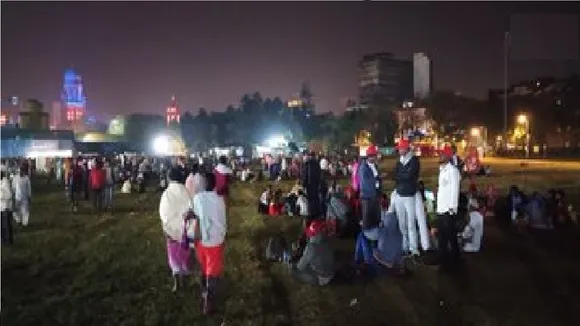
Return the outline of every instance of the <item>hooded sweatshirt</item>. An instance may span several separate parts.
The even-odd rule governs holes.
[[[181,241],[183,236],[184,220],[185,215],[191,207],[191,197],[186,187],[179,182],[171,181],[161,197],[159,209],[160,218],[162,223],[163,230],[167,236],[176,241]]]

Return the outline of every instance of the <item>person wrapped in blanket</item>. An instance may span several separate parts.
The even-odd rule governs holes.
[[[300,250],[292,257],[288,263],[288,267],[292,276],[299,281],[312,285],[323,286],[329,284],[335,275],[335,260],[333,250],[327,240],[325,232],[325,221],[317,219],[308,223],[304,231],[306,238],[306,243],[300,256]]]
[[[378,227],[371,230],[366,230],[360,233],[357,242],[355,250],[355,263],[358,267],[358,274],[363,275],[370,276],[383,273],[399,275],[406,275],[409,271],[405,268],[402,241],[402,234],[398,224],[398,219],[394,211],[385,207],[381,211],[381,223]],[[373,249],[368,239],[376,239],[377,246]]]
[[[162,224],[162,228],[165,235],[168,263],[173,275],[173,284],[172,291],[174,292],[183,284],[183,277],[191,273],[189,262],[190,258],[190,251],[189,246],[183,246],[183,237],[185,225],[184,218],[191,210],[191,199],[190,194],[186,187],[181,182],[181,174],[178,169],[172,168],[169,172],[169,182],[168,186],[162,194],[159,206],[159,213]]]

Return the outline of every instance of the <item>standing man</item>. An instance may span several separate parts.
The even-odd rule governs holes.
[[[320,210],[321,206],[319,193],[321,180],[321,171],[319,163],[315,156],[315,153],[312,151],[305,154],[304,159],[301,176],[302,178],[302,184],[306,192],[308,202],[309,212],[308,220],[312,220],[320,217]]]
[[[415,196],[418,190],[418,184],[420,168],[420,164],[419,160],[410,149],[410,142],[406,139],[401,139],[396,147],[400,156],[395,167],[395,187],[394,206],[396,214],[399,220],[399,225],[402,235],[402,246],[404,251],[413,255],[418,255],[417,232],[415,224],[416,216],[416,200]]]
[[[437,218],[436,227],[437,225],[437,235],[439,251],[439,262],[448,266],[460,262],[460,254],[456,228],[456,219],[459,205],[460,185],[461,176],[459,170],[451,161],[454,154],[451,147],[445,146],[440,154],[440,169],[438,181],[437,202],[436,208]]]
[[[380,213],[378,197],[381,192],[381,182],[376,162],[377,154],[377,150],[376,146],[372,145],[366,149],[366,158],[361,161],[358,172],[362,219],[362,231],[366,238],[371,241],[371,244],[375,247],[378,236],[378,228],[380,221]]]
[[[90,186],[92,190],[93,201],[93,205],[96,212],[101,212],[103,205],[103,191],[105,186],[106,180],[106,176],[105,171],[103,168],[102,162],[98,161],[94,165],[90,171]]]

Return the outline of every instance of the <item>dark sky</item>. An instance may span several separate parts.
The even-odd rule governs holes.
[[[309,80],[320,111],[342,112],[340,100],[357,94],[357,62],[364,52],[388,51],[409,59],[413,52],[429,52],[434,64],[434,82],[436,89],[449,89],[484,98],[489,88],[501,87],[503,75],[503,34],[514,14],[518,17],[514,32],[527,34],[512,37],[514,47],[521,39],[528,43],[517,46],[524,55],[548,60],[519,62],[513,65],[510,80],[541,74],[559,74],[578,69],[578,18],[552,19],[552,23],[531,23],[528,14],[578,13],[575,3],[499,3],[335,2],[128,2],[123,3],[107,2],[2,2],[1,6],[1,94],[38,98],[48,104],[59,97],[63,70],[72,65],[84,76],[89,112],[105,114],[141,112],[162,113],[171,95],[175,93],[183,109],[196,112],[199,107],[221,111],[229,104],[237,104],[242,93],[259,91],[265,96],[288,97],[298,91],[301,80]],[[561,45],[556,52],[532,53],[538,49],[554,49],[554,39]],[[566,21],[568,27],[561,24],[554,29],[554,22]]]

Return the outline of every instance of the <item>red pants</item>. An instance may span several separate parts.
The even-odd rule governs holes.
[[[195,250],[198,261],[201,267],[202,274],[207,277],[218,277],[222,275],[223,269],[223,244],[213,247],[209,247],[203,246],[199,240],[195,244]]]

